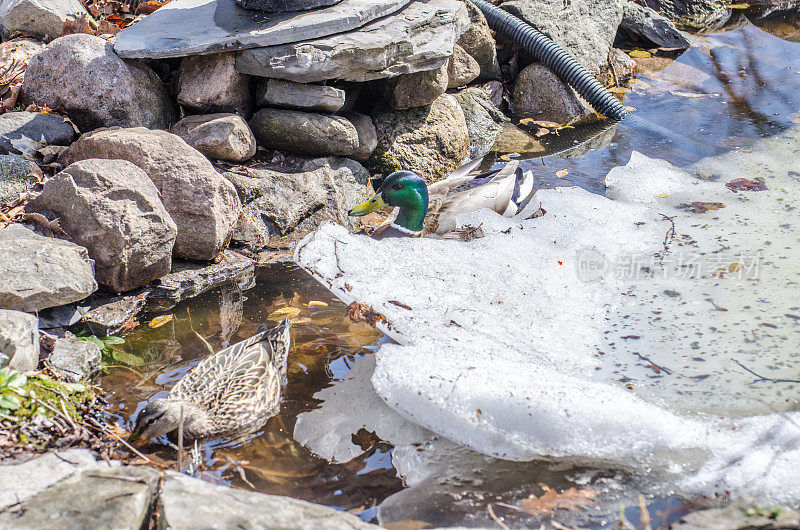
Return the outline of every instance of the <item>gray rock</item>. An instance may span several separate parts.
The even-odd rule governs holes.
[[[690,48],[690,43],[671,21],[651,9],[632,2],[625,2],[622,21],[618,29],[619,36],[632,44],[647,47],[682,48]]]
[[[68,332],[67,337],[57,339],[52,352],[48,357],[45,362],[56,374],[72,382],[80,382],[89,378],[100,370],[102,353],[99,347],[91,342],[79,339]]]
[[[566,49],[580,63],[592,73],[598,73],[605,64],[619,25],[622,19],[623,0],[571,0],[565,3],[548,0],[511,0],[501,4],[502,8],[532,25]]]
[[[119,293],[147,285],[170,271],[172,248],[176,239],[177,227],[161,202],[158,190],[145,172],[130,162],[123,160],[89,159],[73,163],[45,183],[42,193],[28,203],[25,210],[47,214],[52,213],[59,219],[60,225],[73,242],[85,247],[95,263],[95,275],[98,282]]]
[[[791,42],[800,42],[800,31],[796,28],[800,27],[800,0],[785,0],[781,2],[773,2],[765,4],[751,4],[749,9],[743,12],[746,21],[775,36]],[[730,20],[725,25],[726,29],[735,21]]]
[[[358,132],[353,124],[344,117],[323,114],[281,109],[260,109],[249,122],[259,144],[264,147],[298,154],[354,156],[359,150],[359,141]]]
[[[0,474],[3,478],[3,486],[0,490],[0,511],[17,504],[20,501],[24,502],[53,485],[84,470],[103,469],[109,469],[110,465],[103,461],[97,461],[89,449],[68,449],[67,450],[53,451],[23,462],[8,462],[0,463]]]
[[[731,3],[726,0],[656,0],[650,2],[661,15],[674,22],[679,29],[687,31],[706,33],[725,26],[733,11],[728,7]]]
[[[468,1],[464,3],[467,8],[471,22],[469,27],[460,37],[456,43],[478,62],[480,69],[480,79],[498,79],[502,76],[497,57],[496,44],[484,15],[475,5]]]
[[[174,248],[175,255],[189,259],[213,260],[227,244],[239,218],[241,206],[233,186],[218,174],[209,161],[199,152],[188,145],[179,137],[165,131],[155,131],[142,128],[124,129],[107,129],[84,135],[73,144],[62,158],[65,164],[91,158],[121,159],[130,161],[143,170],[158,188],[164,206],[177,225],[178,232]]]
[[[161,473],[157,470],[147,467],[130,466],[111,469],[101,469],[79,472],[27,499],[23,509],[10,509],[0,513],[0,527],[27,530],[46,528],[82,529],[97,528],[110,528],[122,530],[137,530],[147,526],[151,505],[157,490]]]
[[[515,82],[512,98],[516,115],[523,117],[530,117],[540,120],[572,125],[594,121],[595,115],[591,108],[578,97],[574,90],[562,82],[551,70],[541,63],[533,63],[521,71]]]
[[[678,521],[672,524],[671,528],[675,530],[689,530],[693,529],[714,530],[786,530],[800,528],[800,513],[786,506],[769,506],[751,499],[740,499],[723,508],[713,508],[695,511],[684,516]]]
[[[253,286],[255,275],[255,266],[253,261],[229,250],[223,252],[223,258],[219,263],[205,264],[179,260],[175,260],[171,272],[167,275],[161,278],[159,284],[153,287],[147,301],[147,309],[151,311],[166,310],[172,308],[179,302],[199,295],[222,285],[235,282],[244,290]]]
[[[430,106],[400,111],[377,108],[372,114],[378,137],[377,154],[387,154],[399,163],[402,168],[415,171],[430,182],[438,180],[451,171],[459,167],[468,154],[470,139],[463,112],[457,101],[451,95],[445,94],[435,100]]]
[[[187,57],[181,62],[177,85],[177,102],[187,108],[200,113],[237,113],[248,119],[252,114],[253,105],[252,82],[250,76],[237,72],[234,67],[235,63],[235,53],[219,53],[221,54],[198,55]]]
[[[74,140],[76,133],[70,122],[61,116],[55,114],[19,111],[21,112],[8,112],[0,115],[0,152],[5,153],[23,154],[29,152],[45,145],[68,145]]]
[[[257,147],[255,138],[247,123],[242,117],[235,114],[214,114],[189,116],[181,120],[172,127],[171,132],[181,137],[191,146],[210,158],[239,162],[243,162],[255,155]]]
[[[249,9],[268,12],[288,12],[300,11],[319,8],[336,4],[342,0],[236,0],[237,4],[246,9]]]
[[[33,315],[19,311],[0,309],[0,368],[8,366],[12,369],[22,372],[37,369],[39,357],[39,345],[38,318]]]
[[[98,336],[108,336],[116,334],[127,322],[135,317],[145,307],[147,297],[151,293],[150,289],[146,288],[139,292],[127,296],[113,297],[95,303],[99,304],[87,311],[83,317],[83,321],[92,333]]]
[[[469,159],[480,158],[490,151],[496,139],[503,130],[503,123],[509,121],[493,104],[485,90],[472,87],[463,90],[453,95],[461,107],[464,114],[470,140]]]
[[[259,249],[268,246],[272,248],[292,248],[296,242],[326,221],[333,221],[353,229],[360,225],[358,219],[347,216],[348,209],[372,195],[366,183],[369,175],[365,168],[353,160],[341,158],[320,158],[293,160],[292,168],[276,170],[271,166],[257,163],[233,168],[223,174],[234,183],[244,202],[246,215],[238,233],[239,241],[253,248]]]
[[[469,19],[464,3],[456,0],[429,0],[425,2],[413,2],[394,16],[375,21],[358,30],[309,41],[291,40],[296,43],[243,51],[238,56],[236,66],[239,71],[264,77],[285,79],[303,83],[316,82],[332,79],[361,82],[438,68],[452,55],[455,41],[469,27]]]
[[[402,75],[384,81],[384,95],[390,107],[399,110],[428,106],[446,91],[449,85],[448,80],[448,63],[443,64],[437,69]]]
[[[276,79],[263,79],[259,82],[256,92],[256,105],[261,106],[313,111],[318,111],[335,113],[343,108],[346,98],[346,91],[330,86],[306,84]]]
[[[458,88],[466,85],[479,77],[481,70],[477,61],[471,56],[460,46],[457,43],[454,48],[454,53],[447,63],[448,88]]]
[[[18,224],[13,224],[0,231],[0,268],[3,272],[3,280],[0,284],[0,308],[32,312],[81,300],[89,295],[98,288],[94,278],[94,263],[88,256],[86,249],[67,241],[40,236]]]
[[[130,127],[167,128],[173,119],[174,110],[160,79],[148,66],[135,61],[124,61],[113,52],[112,45],[101,38],[85,34],[71,34],[55,40],[31,60],[26,71],[21,93],[21,101],[26,105],[31,103],[58,109],[67,114],[80,130],[86,132],[99,127],[118,126]]]
[[[622,84],[628,81],[634,77],[637,69],[637,62],[621,49],[613,48],[609,56],[609,66],[598,79],[607,86]]]
[[[158,500],[159,516],[163,518],[164,528],[181,529],[191,529],[211,528],[209,521],[214,521],[214,528],[235,528],[240,527],[256,530],[352,530],[361,529],[365,530],[377,528],[348,513],[293,498],[250,492],[213,484],[169,471],[162,485],[162,490]]]
[[[379,2],[372,0],[344,0],[332,6],[299,13],[295,12],[260,14],[243,10],[232,0],[175,0],[117,35],[115,49],[120,56],[131,58],[157,58],[178,57],[226,50],[230,51],[261,46],[271,46],[314,39],[353,30],[369,22],[393,13],[407,4],[410,0],[387,0]],[[187,13],[191,13],[191,20],[187,23]]]
[[[62,35],[65,23],[84,17],[89,20],[93,20],[80,0],[5,0],[0,7],[0,17],[4,34],[9,35],[18,31],[49,41]]]
[[[358,145],[353,155],[354,158],[360,161],[364,161],[368,159],[377,146],[377,133],[372,119],[368,116],[353,111],[343,112],[342,116],[352,123],[356,129],[358,138]]]
[[[17,199],[21,193],[27,192],[38,180],[34,171],[35,163],[14,154],[9,155],[0,155],[0,205]]]

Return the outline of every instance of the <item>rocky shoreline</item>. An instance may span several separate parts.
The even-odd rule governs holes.
[[[287,259],[298,241],[328,221],[359,231],[361,222],[347,216],[347,209],[371,196],[370,177],[402,168],[415,171],[431,182],[513,137],[514,146],[536,144],[539,136],[604,119],[544,65],[492,31],[480,9],[463,0],[345,0],[302,16],[265,19],[241,10],[232,0],[171,0],[150,11],[103,0],[54,0],[46,4],[30,0],[4,0],[0,6],[0,269],[0,365],[22,373],[45,369],[58,379],[80,384],[100,370],[102,347],[74,336],[79,329],[101,338],[125,333],[143,311],[161,310],[226,283],[252,288],[257,265]],[[690,46],[684,31],[720,27],[737,16],[727,4],[710,0],[667,2],[608,0],[507,0],[499,6],[538,28],[559,43],[606,86],[620,89],[636,72],[639,53],[671,55]],[[133,470],[139,492],[123,492],[135,505],[137,528],[156,503],[156,485],[185,487],[182,477],[159,478],[155,471]],[[366,527],[355,518],[341,516],[341,528]],[[318,523],[316,509],[304,508],[309,528]],[[0,507],[0,518],[9,518],[8,504]]]

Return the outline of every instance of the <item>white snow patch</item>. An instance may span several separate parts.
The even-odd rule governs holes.
[[[694,175],[635,153],[629,164],[608,174],[608,199],[573,187],[539,191],[527,211],[509,220],[486,210],[465,216],[461,222],[482,225],[487,237],[467,243],[432,239],[373,240],[327,224],[298,245],[296,261],[346,302],[364,302],[389,318],[385,331],[400,343],[380,346],[372,381],[379,397],[406,419],[482,453],[511,460],[529,460],[542,455],[594,458],[622,463],[703,469],[682,485],[687,490],[709,495],[715,488],[782,502],[800,502],[800,490],[790,470],[800,467],[800,413],[773,413],[770,408],[790,411],[800,373],[797,351],[800,309],[796,263],[791,257],[798,241],[797,174],[798,129],[766,141],[752,153],[740,153],[698,164]],[[768,191],[734,193],[723,185],[736,177],[764,177]],[[699,213],[679,206],[696,202],[722,202],[726,208]],[[706,268],[694,276],[685,273],[689,257]],[[527,219],[540,206],[548,212],[542,217]],[[787,382],[757,381],[753,373]],[[758,258],[755,272],[745,259]]]

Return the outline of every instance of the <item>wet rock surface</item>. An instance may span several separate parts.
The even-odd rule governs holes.
[[[347,210],[355,204],[367,199],[371,194],[366,184],[369,175],[365,168],[355,161],[343,158],[319,158],[315,159],[296,159],[291,169],[275,169],[267,164],[254,164],[229,168],[223,173],[236,187],[245,206],[245,217],[235,237],[238,242],[253,248],[290,248],[300,239],[324,222],[329,220],[354,228],[359,226],[358,219],[347,216]]]
[[[130,162],[123,160],[88,159],[74,163],[46,182],[42,192],[26,206],[26,210],[55,216],[71,241],[86,248],[95,263],[95,276],[98,282],[117,292],[122,292],[146,285],[169,272],[177,231],[176,225],[160,200],[158,190],[145,172]]]
[[[181,120],[172,127],[171,132],[179,136],[189,145],[210,158],[238,162],[243,162],[255,155],[257,147],[255,138],[246,121],[239,115],[227,113],[189,116]]]
[[[34,172],[35,163],[14,154],[10,155],[0,155],[0,204],[15,200],[20,194],[28,191],[39,180]]]
[[[632,2],[625,2],[622,20],[618,29],[618,38],[622,38],[627,42],[648,47],[680,48],[684,49],[689,47],[690,43],[671,21],[651,9]]]
[[[335,87],[328,86],[298,83],[276,79],[264,79],[259,82],[256,92],[256,105],[260,106],[335,113],[342,109],[345,103],[346,95],[345,91]]]
[[[74,128],[70,122],[61,116],[55,114],[34,112],[17,111],[19,112],[10,112],[0,115],[0,152],[4,153],[21,154],[43,145],[69,145],[74,139],[76,135]]]
[[[0,7],[0,18],[4,35],[8,36],[16,32],[20,32],[49,41],[62,35],[65,23],[84,17],[92,19],[80,0],[60,0],[56,1],[36,0],[6,0]]]
[[[387,154],[403,168],[415,171],[429,181],[436,181],[458,167],[468,154],[469,146],[469,134],[463,111],[454,97],[444,93],[429,106],[401,111],[379,108],[372,112],[378,138],[377,153],[383,156]]]
[[[100,38],[85,34],[74,34],[56,39],[32,59],[26,71],[21,94],[22,103],[56,108],[67,114],[83,133],[99,127],[119,126],[128,127],[142,126],[150,128],[167,128],[172,120],[174,111],[160,79],[148,66],[135,61],[125,61],[114,53],[112,45]]]
[[[731,16],[732,11],[729,7],[730,3],[723,0],[651,0],[648,5],[657,10],[660,14],[674,22],[681,30],[708,32],[723,26]]]
[[[178,302],[201,294],[211,289],[227,283],[236,282],[243,289],[252,287],[255,275],[255,267],[253,261],[227,249],[218,263],[209,263],[175,260],[170,273],[160,279],[159,283],[153,287],[148,296],[147,303],[148,310],[165,310],[175,306]]]
[[[372,529],[377,527],[362,521],[353,515],[330,508],[291,498],[253,493],[212,484],[169,472],[163,483],[162,490],[158,500],[159,516],[163,518],[163,525],[170,528],[198,528],[207,526],[208,521],[213,520],[221,528],[244,526],[255,529],[289,529],[316,530],[322,528],[336,530]]]
[[[461,91],[453,95],[463,110],[470,141],[469,158],[473,159],[483,156],[488,152],[503,129],[503,123],[509,120],[493,104],[484,89],[472,87]]]
[[[593,73],[598,73],[601,68],[605,64],[623,14],[623,2],[619,0],[571,0],[565,4],[548,0],[512,0],[503,3],[500,7],[527,22],[565,48],[576,60]]]
[[[518,116],[528,117],[560,124],[576,124],[591,121],[595,115],[591,108],[583,101],[579,97],[572,88],[562,82],[557,75],[544,65],[539,63],[533,63],[521,71],[514,84],[513,97],[515,112]]]
[[[181,63],[177,85],[177,100],[180,105],[199,113],[237,113],[248,119],[253,111],[252,81],[250,77],[235,71],[235,53],[223,53],[221,54],[198,55],[185,58]]]
[[[102,298],[98,305],[85,312],[82,320],[92,333],[98,336],[107,336],[116,334],[128,321],[136,316],[145,306],[147,297],[151,289],[145,289],[140,292],[120,297]]]
[[[237,69],[242,72],[260,76],[308,83],[333,79],[361,82],[438,68],[452,55],[454,42],[469,27],[469,20],[464,3],[453,0],[430,0],[426,2],[413,2],[394,16],[375,21],[356,31],[304,42],[247,50],[240,53],[237,62]]]
[[[39,355],[39,345],[38,318],[33,315],[19,311],[0,309],[0,368],[8,366],[12,369],[22,372],[35,369],[38,365]]]
[[[179,0],[173,2],[120,33],[115,44],[115,49],[122,57],[149,58],[181,57],[196,54],[216,52],[222,49],[233,50],[311,40],[356,29],[367,23],[392,13],[408,4],[409,0],[389,0],[381,3],[370,0],[344,0],[332,6],[303,12],[263,13],[242,9],[232,0]],[[191,24],[187,26],[186,19],[187,12],[191,14]]]
[[[0,230],[0,270],[4,271],[4,281],[0,283],[0,308],[32,312],[81,300],[95,291],[97,287],[94,277],[94,263],[88,256],[86,249],[67,241],[40,236],[17,223]]]
[[[55,372],[57,376],[71,382],[78,382],[86,380],[99,371],[100,367],[102,354],[99,347],[94,343],[80,339],[69,333],[65,337],[56,340],[52,353],[47,357],[45,364]]]
[[[175,255],[189,259],[208,260],[214,259],[227,244],[239,218],[241,207],[233,187],[217,173],[209,161],[199,152],[188,145],[179,137],[165,131],[153,131],[141,128],[103,130],[84,135],[71,146],[63,158],[65,164],[90,158],[100,158],[128,160],[143,170],[158,188],[163,204],[175,222],[178,230],[174,250]]]

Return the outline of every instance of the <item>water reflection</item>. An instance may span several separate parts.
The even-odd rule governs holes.
[[[241,488],[296,497],[372,516],[371,508],[402,487],[390,462],[391,447],[378,441],[365,447],[361,455],[344,464],[329,464],[293,440],[292,433],[297,415],[318,406],[312,395],[345,374],[358,358],[371,352],[367,347],[377,341],[379,333],[363,324],[354,324],[347,319],[342,304],[298,268],[273,265],[259,272],[256,288],[244,291],[236,284],[231,284],[182,304],[161,315],[145,315],[141,325],[126,337],[125,351],[142,359],[142,366],[113,366],[102,380],[103,388],[113,391],[110,401],[119,411],[119,421],[126,429],[148,399],[165,396],[171,387],[199,361],[209,355],[209,348],[217,350],[250,336],[261,322],[280,319],[287,314],[293,318],[292,338],[293,344],[289,357],[289,378],[279,415],[269,421],[259,436],[244,445],[223,440],[205,444],[202,449],[202,475],[205,479]],[[165,446],[150,445],[143,451],[154,461],[175,466],[175,451]],[[172,315],[164,325],[153,318]]]

